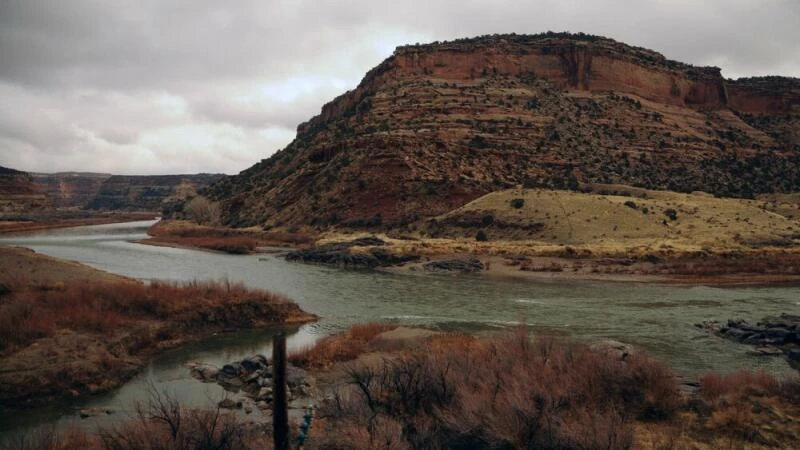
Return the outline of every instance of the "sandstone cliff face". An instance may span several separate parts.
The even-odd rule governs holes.
[[[491,72],[511,76],[536,76],[549,80],[556,88],[592,91],[614,91],[636,95],[644,99],[682,106],[689,104],[715,108],[725,104],[725,92],[719,68],[695,68],[667,60],[658,53],[622,45],[607,39],[583,40],[572,38],[523,38],[511,40],[500,38],[455,45],[402,47],[395,52],[396,74],[427,74],[443,78],[466,79]]]
[[[297,138],[285,149],[235,176],[220,180],[205,193],[223,202],[228,225],[302,225],[360,227],[409,224],[423,217],[440,214],[493,190],[518,185],[558,188],[576,186],[578,181],[629,184],[648,188],[681,191],[702,190],[725,196],[747,196],[761,192],[800,190],[800,149],[797,145],[798,126],[797,95],[771,89],[795,82],[779,79],[767,86],[749,81],[726,82],[717,68],[699,68],[671,61],[657,53],[595,36],[552,34],[532,36],[497,36],[398,48],[392,56],[369,72],[357,88],[326,104],[318,116],[299,126]]]
[[[794,79],[782,77],[756,77],[727,81],[726,85],[729,95],[729,104],[731,108],[742,113],[753,114],[773,115],[800,114],[800,79]]]

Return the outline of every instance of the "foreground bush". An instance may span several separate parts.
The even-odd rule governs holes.
[[[623,360],[615,353],[544,339],[530,340],[527,332],[522,331],[513,335],[481,342],[467,337],[448,337],[374,365],[352,365],[348,371],[349,388],[339,392],[319,410],[324,429],[316,448],[451,448],[624,449],[633,447],[633,420],[668,418],[677,411],[682,402],[675,377],[667,367],[642,355],[630,355]]]
[[[715,447],[740,448],[761,446],[763,448],[797,448],[797,444],[800,440],[800,423],[796,417],[800,417],[800,378],[779,380],[768,374],[761,372],[737,372],[729,374],[707,374],[701,377],[699,395],[702,407],[697,409],[701,417],[695,425],[697,429],[695,435],[714,435],[712,443]]]
[[[206,450],[239,450],[272,448],[271,439],[265,433],[267,427],[254,425],[241,420],[233,413],[222,412],[219,408],[206,410],[189,409],[180,404],[176,399],[167,393],[157,391],[151,386],[148,391],[148,400],[136,404],[135,412],[130,419],[114,426],[99,428],[95,433],[76,429],[58,432],[52,429],[39,429],[10,439],[6,442],[0,443],[0,447],[9,450]]]

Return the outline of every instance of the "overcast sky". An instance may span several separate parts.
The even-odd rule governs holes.
[[[800,0],[570,0],[548,1],[522,0],[394,0],[283,1],[155,0],[0,0],[0,165],[36,172],[87,171],[134,174],[215,172],[236,173],[279,150],[294,138],[297,125],[318,113],[325,102],[357,85],[364,73],[390,55],[397,45],[497,33],[536,33],[549,30],[593,33],[661,52],[669,58],[700,65],[720,66],[726,78],[770,74],[800,77]]]

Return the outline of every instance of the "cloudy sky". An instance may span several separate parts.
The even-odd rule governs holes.
[[[669,58],[700,65],[719,65],[726,77],[772,74],[800,77],[800,0],[546,0],[404,0],[385,2],[374,0],[231,0],[0,0],[0,165],[36,172],[85,171],[138,174],[214,172],[236,173],[279,150],[293,139],[297,125],[318,113],[324,103],[357,84],[365,72],[390,55],[397,45],[495,33],[535,33],[549,30],[593,33],[656,50]]]

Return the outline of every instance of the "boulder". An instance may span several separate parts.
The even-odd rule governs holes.
[[[78,413],[79,417],[83,419],[94,417],[102,415],[109,415],[114,413],[114,410],[110,408],[96,407],[92,408],[79,409]]]
[[[223,366],[220,370],[221,373],[227,376],[238,376],[242,371],[242,367],[240,363],[230,363],[232,364],[227,364]]]
[[[742,330],[737,328],[730,327],[720,332],[727,338],[739,341],[743,341],[752,335],[752,333],[747,331]]]
[[[255,396],[255,399],[261,401],[271,401],[272,399],[272,395],[273,391],[271,387],[263,387],[265,388],[261,388]]]
[[[253,372],[264,369],[266,365],[266,362],[261,355],[256,355],[242,360],[240,364],[243,369],[248,372]]]
[[[215,381],[219,373],[219,369],[215,366],[208,364],[194,364],[190,369],[190,374],[195,378],[201,381],[206,382],[211,382]]]
[[[596,351],[604,353],[607,355],[619,360],[624,361],[630,356],[636,353],[635,348],[629,344],[628,344],[614,340],[604,340],[594,343],[589,347]]]
[[[747,353],[757,356],[779,356],[783,354],[783,352],[781,349],[771,346],[760,346],[751,351]]]

